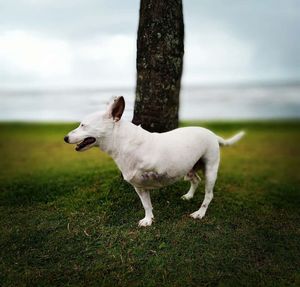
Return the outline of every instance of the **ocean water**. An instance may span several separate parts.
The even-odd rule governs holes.
[[[300,118],[300,84],[287,85],[228,86],[220,87],[183,87],[181,91],[180,104],[180,120],[197,119],[209,120],[214,119],[277,119]],[[134,100],[134,89],[123,89],[51,89],[21,90],[0,90],[0,121],[79,121],[86,115],[92,112],[103,110],[112,96],[124,95],[126,102],[126,110],[123,116],[128,120],[132,119]]]

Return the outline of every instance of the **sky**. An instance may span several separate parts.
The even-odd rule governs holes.
[[[136,54],[136,39],[139,11],[139,1],[104,0],[0,0],[0,87],[104,87],[134,87],[136,74],[135,64]],[[300,81],[300,0],[187,0],[183,0],[185,29],[185,46],[183,84],[188,86],[207,84],[287,81]]]

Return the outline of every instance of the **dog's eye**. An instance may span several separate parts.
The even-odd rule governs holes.
[[[85,127],[87,125],[81,124],[80,125],[81,127]]]

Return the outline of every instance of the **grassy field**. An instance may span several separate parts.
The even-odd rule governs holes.
[[[7,286],[217,286],[300,286],[300,149],[300,122],[225,122],[221,123],[200,123],[223,136],[228,136],[241,129],[247,130],[247,136],[235,146],[222,149],[222,159],[214,198],[204,219],[200,221],[193,220],[187,215],[199,208],[203,197],[203,183],[191,202],[182,201],[179,197],[187,191],[189,183],[181,182],[169,187],[151,192],[155,218],[155,224],[147,229],[137,227],[138,220],[143,217],[143,208],[132,187],[122,180],[119,172],[111,159],[95,148],[84,153],[76,153],[73,146],[64,144],[63,137],[74,125],[70,124],[0,124],[0,213],[1,219],[0,232],[0,286]]]

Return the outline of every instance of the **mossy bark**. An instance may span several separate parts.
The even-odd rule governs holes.
[[[140,7],[140,14],[137,44],[137,72],[136,95],[133,122],[135,124],[140,125],[147,130],[154,132],[162,132],[174,129],[178,126],[179,94],[180,91],[184,49],[184,26],[181,0],[141,0]]]

